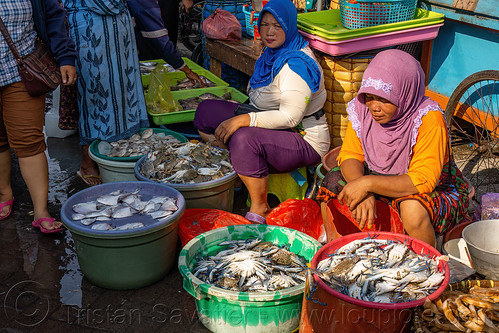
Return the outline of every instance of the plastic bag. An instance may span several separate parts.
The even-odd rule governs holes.
[[[306,198],[302,200],[289,199],[282,203],[271,211],[267,218],[267,224],[286,227],[300,231],[318,240],[323,230],[323,223],[319,204],[311,199]]]
[[[482,196],[481,201],[481,219],[483,220],[494,219],[499,219],[499,193],[487,193]]]
[[[149,113],[160,114],[178,111],[182,111],[183,110],[178,101],[173,98],[170,89],[170,83],[167,74],[163,66],[158,66],[150,73],[149,88],[147,94],[145,95],[146,105]]]
[[[240,23],[235,16],[228,11],[224,10],[218,7],[213,14],[206,18],[203,22],[202,30],[206,37],[213,39],[226,40],[242,40],[242,28]]]
[[[252,224],[247,219],[239,215],[216,209],[186,209],[179,222],[179,227],[178,231],[181,241],[183,247],[193,238],[205,232],[222,227],[233,225],[248,224]]]

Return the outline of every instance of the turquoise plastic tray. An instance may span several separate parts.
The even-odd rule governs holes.
[[[212,93],[218,96],[222,96],[224,93],[230,92],[233,100],[243,103],[249,98],[247,96],[236,89],[232,87],[211,87],[209,88],[205,88],[177,91],[173,91],[171,92],[175,100],[179,100],[199,96],[205,93]],[[176,123],[194,121],[195,109],[186,110],[160,114],[155,114],[148,111],[149,115],[152,119],[152,122],[157,125],[171,124]]]
[[[363,37],[395,31],[415,28],[443,23],[445,15],[435,12],[417,8],[415,14],[415,18],[411,20],[374,26],[370,27],[355,29],[348,29],[343,26],[341,22],[340,10],[336,9],[314,12],[298,14],[298,28],[310,34],[332,41],[337,41]]]
[[[106,155],[100,154],[98,150],[98,145],[101,140],[94,140],[91,144],[89,148],[94,155],[102,159],[110,160],[114,161],[123,162],[131,162],[138,161],[143,155],[138,156],[122,157],[110,157]],[[183,143],[188,142],[187,138],[183,135],[177,132],[167,129],[153,128],[153,133],[163,133],[166,135],[170,135],[174,137]],[[140,134],[147,128],[141,128],[139,132]]]

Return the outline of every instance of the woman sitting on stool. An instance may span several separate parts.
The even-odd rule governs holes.
[[[326,99],[326,95],[322,70],[307,43],[300,35],[297,28],[297,14],[295,5],[290,0],[272,0],[266,4],[260,14],[259,31],[265,48],[255,65],[255,71],[249,82],[248,92],[250,103],[240,105],[231,102],[214,100],[203,101],[197,108],[194,123],[203,139],[219,146],[227,145],[230,152],[233,167],[247,188],[251,199],[251,206],[246,218],[253,222],[264,223],[270,210],[267,200],[268,176],[270,172],[285,173],[304,166],[312,166],[320,163],[321,157],[329,150],[329,135],[327,123],[322,108]],[[302,131],[296,129],[301,123]]]
[[[425,96],[425,76],[419,62],[407,53],[399,50],[387,50],[377,54],[365,71],[357,97],[348,104],[349,123],[338,159],[339,167],[332,169],[324,178],[317,197],[325,205],[329,199],[337,197],[346,204],[360,227],[370,229],[376,216],[375,196],[388,197],[392,206],[400,215],[403,226],[408,235],[435,246],[435,234],[442,234],[463,219],[468,205],[468,187],[452,158],[449,135],[443,112],[437,103]]]

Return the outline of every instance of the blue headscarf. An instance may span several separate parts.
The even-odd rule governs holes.
[[[256,62],[254,73],[250,79],[250,86],[254,89],[270,84],[274,78],[287,62],[290,68],[304,79],[314,94],[319,88],[321,73],[315,61],[311,57],[300,51],[303,48],[309,44],[300,34],[297,27],[297,13],[296,8],[292,1],[288,0],[270,0],[264,7],[259,15],[258,27],[260,32],[261,19],[266,11],[271,13],[281,26],[285,33],[285,41],[282,46],[275,48],[266,48]]]

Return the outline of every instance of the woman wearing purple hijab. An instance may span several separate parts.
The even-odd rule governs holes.
[[[361,87],[356,98],[348,103],[349,123],[338,159],[339,167],[331,170],[325,177],[321,185],[317,199],[324,203],[335,197],[346,204],[360,227],[370,229],[376,216],[376,197],[388,198],[393,208],[398,211],[407,234],[435,246],[435,234],[441,234],[463,219],[468,205],[468,187],[452,158],[449,135],[443,112],[437,103],[425,96],[424,73],[418,61],[407,53],[396,49],[379,52],[364,72]]]

